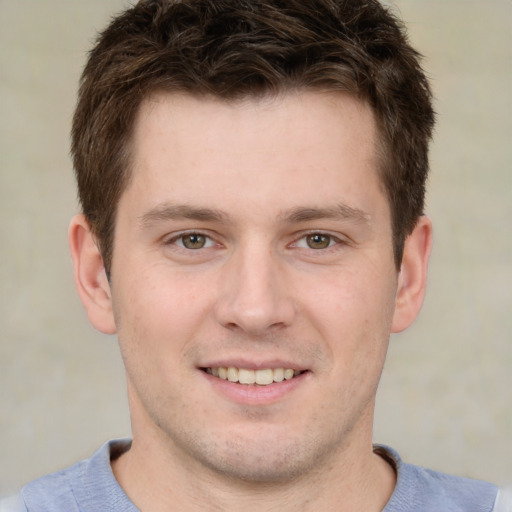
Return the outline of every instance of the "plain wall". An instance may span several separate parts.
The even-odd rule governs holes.
[[[435,469],[490,480],[500,484],[512,483],[512,187],[512,99],[512,3],[508,0],[398,0],[393,3],[407,22],[413,43],[424,55],[435,93],[438,122],[432,153],[427,211],[434,221],[435,243],[430,268],[430,283],[422,315],[409,331],[393,338],[378,398],[375,441],[395,446],[406,460]],[[101,335],[90,327],[75,294],[67,245],[67,222],[77,210],[68,136],[79,74],[96,32],[104,27],[110,17],[129,3],[118,0],[0,0],[0,496],[14,490],[29,480],[90,455],[106,439],[130,434],[123,373],[115,338]]]

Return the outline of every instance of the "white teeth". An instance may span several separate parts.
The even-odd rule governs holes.
[[[234,367],[229,367],[227,370],[227,380],[229,380],[231,382],[238,382],[239,374],[238,369]]]
[[[289,380],[301,373],[301,371],[288,368],[263,369],[255,370],[232,367],[213,367],[211,368],[206,368],[206,372],[214,376],[224,380],[229,380],[230,382],[251,385],[256,384],[262,386],[271,384],[274,382],[281,382],[284,380]]]
[[[241,367],[238,371],[238,379],[239,383],[244,384],[254,384],[256,381],[255,373],[253,370],[241,369]]]
[[[271,369],[265,369],[261,370],[257,370],[255,373],[255,382],[260,385],[266,385],[271,384],[274,380],[274,371]]]
[[[282,368],[275,368],[273,372],[273,380],[276,382],[282,382],[284,379],[284,369]]]
[[[293,378],[294,374],[294,370],[292,369],[285,369],[284,372],[284,378],[285,380],[289,380]]]

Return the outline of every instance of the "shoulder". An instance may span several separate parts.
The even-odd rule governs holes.
[[[8,498],[0,499],[0,512],[27,512],[24,502],[20,495],[16,495]]]
[[[497,497],[495,507],[492,512],[512,512],[512,486],[500,489]]]
[[[26,505],[28,512],[35,510],[47,512],[62,511],[75,512],[79,511],[73,490],[80,485],[84,469],[87,461],[81,461],[73,466],[64,470],[42,477],[26,485],[22,490],[21,495]]]
[[[453,512],[492,512],[498,492],[498,488],[490,483],[446,474],[407,464],[404,464],[402,470],[404,474],[405,490],[418,504],[418,511],[420,504],[430,503],[429,508],[425,508],[426,511],[443,510],[449,510]]]
[[[394,464],[397,472],[397,483],[393,495],[383,512],[437,512],[441,511],[460,512],[493,512],[498,493],[498,489],[495,485],[481,481],[447,474],[404,463],[395,451],[386,447],[377,447],[376,451]]]
[[[127,506],[128,500],[112,474],[110,462],[112,456],[129,448],[129,441],[125,440],[106,442],[91,458],[84,460],[66,469],[40,478],[26,485],[17,498],[12,498],[13,501],[4,508],[0,508],[0,512],[84,512],[102,509],[113,510],[133,510]],[[112,501],[112,507],[108,506]]]
[[[72,467],[62,471],[42,477],[30,483],[23,488],[20,494],[7,499],[0,502],[0,512],[31,512],[36,510],[43,512],[54,512],[61,511],[74,512],[79,510],[73,497],[72,486],[72,482],[76,477],[76,473],[80,471],[80,466],[82,462]]]

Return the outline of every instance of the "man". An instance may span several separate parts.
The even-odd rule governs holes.
[[[493,485],[444,475],[405,464],[391,448],[371,445],[375,396],[391,332],[404,331],[417,316],[423,299],[432,234],[431,222],[423,214],[424,187],[428,169],[428,147],[434,120],[428,83],[398,21],[376,1],[343,0],[162,0],[144,1],[117,17],[100,37],[84,71],[73,125],[72,146],[82,211],[71,223],[69,236],[78,292],[92,324],[100,331],[117,335],[126,369],[133,441],[112,441],[85,462],[27,485],[19,498],[19,511],[149,511],[244,510],[484,511],[499,510],[498,490]]]

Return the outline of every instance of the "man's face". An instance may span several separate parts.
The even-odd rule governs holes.
[[[371,443],[371,428],[375,393],[385,356],[395,305],[397,274],[394,266],[389,206],[377,176],[376,131],[372,111],[348,95],[305,92],[275,98],[231,103],[162,93],[143,103],[136,123],[133,145],[133,176],[119,203],[112,269],[112,297],[116,325],[127,374],[135,444],[141,438],[151,439],[173,460],[243,478],[263,481],[289,478],[323,463],[356,445]]]

